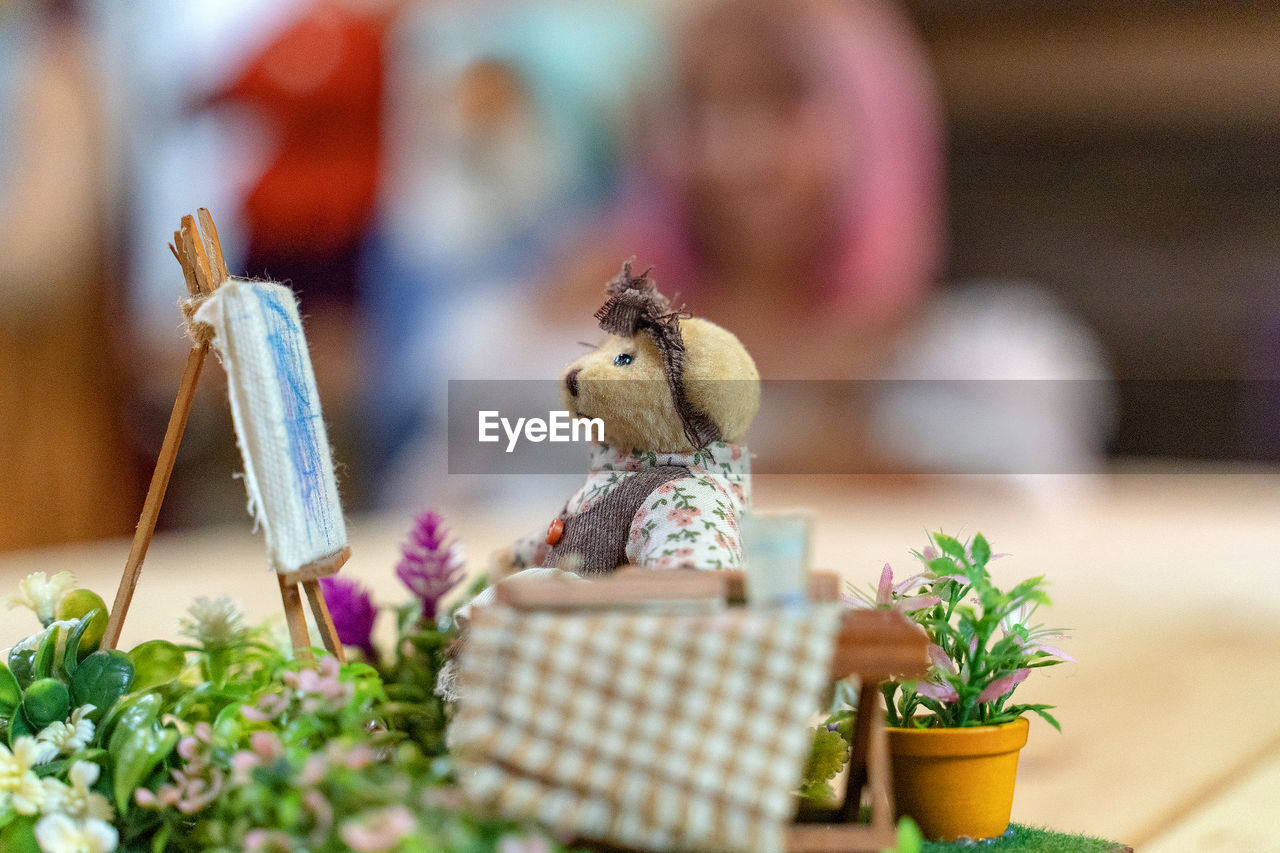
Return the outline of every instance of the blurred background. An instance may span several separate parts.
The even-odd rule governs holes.
[[[971,403],[928,385],[894,381],[868,406],[813,393],[791,402],[829,415],[805,442],[785,441],[786,413],[764,413],[751,445],[766,461],[842,455],[849,469],[910,478],[957,460],[992,471],[1108,470],[1131,459],[1268,463],[1280,456],[1280,396],[1268,391],[1280,361],[1280,10],[1275,3],[1043,3],[1030,0],[781,2],[502,0],[134,0],[128,3],[0,0],[0,480],[0,550],[129,533],[136,519],[188,349],[177,306],[184,280],[166,245],[184,213],[211,208],[233,273],[290,282],[299,294],[348,510],[423,504],[444,492],[472,501],[498,485],[450,486],[442,435],[448,379],[551,378],[591,340],[603,285],[632,254],[680,302],[740,334],[769,380],[1043,380],[1039,392],[1001,401],[990,421],[956,424]],[[168,528],[244,518],[244,496],[220,369],[206,371],[161,519]]]

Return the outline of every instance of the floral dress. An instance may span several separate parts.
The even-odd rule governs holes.
[[[718,569],[742,567],[742,553],[739,520],[742,513],[750,509],[750,483],[749,454],[745,445],[717,442],[695,452],[677,453],[616,449],[605,443],[592,444],[590,472],[584,485],[571,497],[558,518],[564,519],[586,511],[642,470],[670,466],[687,467],[690,475],[665,482],[644,499],[631,521],[624,554],[631,565],[660,569]],[[514,569],[542,566],[550,548],[546,532],[540,531],[521,539],[513,549]]]

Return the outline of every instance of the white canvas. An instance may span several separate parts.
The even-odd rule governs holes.
[[[346,530],[314,375],[294,293],[288,287],[275,283],[232,278],[219,287],[196,312],[195,321],[214,327],[212,345],[227,372],[232,416],[243,461],[250,512],[264,531],[270,566],[279,573],[289,573],[346,547]]]

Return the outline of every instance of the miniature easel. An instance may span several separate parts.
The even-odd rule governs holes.
[[[192,405],[197,384],[210,347],[211,329],[193,321],[194,310],[229,278],[216,227],[208,210],[201,207],[198,211],[199,226],[190,214],[183,217],[170,249],[182,268],[189,296],[181,304],[193,341],[131,547],[101,644],[106,649],[116,648],[154,531]],[[277,575],[291,640],[298,657],[309,659],[311,645],[298,588],[300,583],[305,591],[320,630],[325,648],[341,661],[345,657],[319,584],[319,578],[337,572],[349,557],[350,549],[345,549],[308,565],[296,572]]]
[[[856,674],[860,684],[859,709],[875,709],[874,713],[858,713],[852,737],[848,779],[842,805],[834,810],[808,811],[787,832],[788,853],[845,853],[849,851],[876,851],[896,845],[893,799],[885,721],[880,709],[880,683],[894,676],[923,676],[927,671],[926,638],[923,632],[897,612],[875,610],[844,612],[829,674],[834,681]],[[733,605],[745,602],[745,580],[742,572],[658,572],[622,569],[612,577],[587,583],[516,579],[496,586],[497,602],[521,610],[574,610],[722,599]],[[811,572],[808,589],[811,601],[830,601],[838,598],[839,577],[829,572]],[[867,788],[871,807],[871,823],[859,823],[863,789]]]

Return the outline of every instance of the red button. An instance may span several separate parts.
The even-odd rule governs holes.
[[[545,541],[547,545],[554,546],[559,542],[562,536],[564,527],[564,523],[562,519],[557,518],[551,522],[548,529]]]

